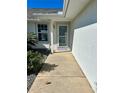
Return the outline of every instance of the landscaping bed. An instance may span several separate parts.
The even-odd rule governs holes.
[[[34,49],[33,46],[34,48],[38,41],[36,34],[37,33],[29,32],[27,34],[27,90],[28,92],[30,88],[38,73],[42,67],[44,62],[45,62],[45,61],[47,57],[50,53],[51,51],[45,48],[46,49]]]
[[[27,56],[27,90],[28,92],[30,88],[33,83],[33,82],[35,79],[38,73],[42,67],[47,57],[50,53],[50,50],[44,49],[32,49],[34,50],[29,50]]]
[[[34,74],[29,74],[31,75],[27,75],[27,90],[28,92],[32,84],[36,77],[36,75]]]

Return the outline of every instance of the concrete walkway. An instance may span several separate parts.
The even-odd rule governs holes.
[[[72,54],[68,52],[63,52],[65,53],[56,53],[49,55],[46,61],[46,63],[41,70],[37,76],[31,88],[28,93],[93,93],[93,92],[86,78],[82,72],[81,72],[80,68],[76,62]]]

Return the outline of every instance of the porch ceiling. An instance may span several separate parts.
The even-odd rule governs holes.
[[[72,19],[79,14],[77,13],[81,13],[79,12],[84,9],[87,4],[91,1],[93,0],[67,0],[68,1],[68,5],[67,3],[66,8],[64,8],[64,15],[67,19],[68,18]],[[65,0],[65,1],[66,1],[66,0]]]
[[[42,9],[38,9],[40,10],[36,9],[30,10],[27,11],[27,19],[28,21],[33,20],[31,21],[35,20],[38,21],[42,20],[46,19],[44,20],[48,20],[63,21],[70,21],[74,19],[80,12],[80,11],[84,9],[87,4],[91,1],[93,0],[64,0],[64,3],[63,14],[60,15],[55,13],[51,14],[47,13]],[[52,11],[51,11],[48,9],[47,11],[50,12],[55,11],[53,12],[60,11],[58,10],[53,9]],[[40,13],[40,11],[41,11],[46,13],[43,13]],[[36,13],[35,14],[35,10],[37,10]]]

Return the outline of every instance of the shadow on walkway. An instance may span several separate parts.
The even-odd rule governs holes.
[[[43,63],[43,66],[41,70],[39,71],[41,72],[46,71],[44,72],[49,72],[55,69],[55,67],[59,66],[55,64]]]

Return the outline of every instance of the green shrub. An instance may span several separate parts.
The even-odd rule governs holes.
[[[32,46],[35,46],[38,41],[37,38],[36,34],[32,32],[28,32],[27,35],[27,51],[28,49],[27,54],[27,69],[28,73],[37,73],[40,69],[42,65],[43,61],[44,63],[44,59],[45,57],[39,52],[34,50]]]
[[[33,48],[31,47],[34,46],[35,46],[38,41],[37,38],[36,34],[33,32],[28,32],[27,35],[27,46],[28,50]]]
[[[36,51],[30,50],[27,52],[27,67],[28,71],[30,71],[37,72],[40,68],[43,62],[44,58],[42,54]]]

